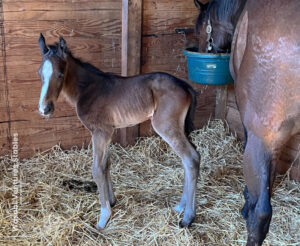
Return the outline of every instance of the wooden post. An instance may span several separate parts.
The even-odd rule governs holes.
[[[225,86],[219,86],[217,89],[216,96],[216,100],[215,117],[216,119],[220,119],[224,121],[226,116],[227,104],[227,85],[223,85]]]
[[[131,76],[136,75],[140,73],[141,46],[142,18],[142,0],[122,0],[122,51],[121,55],[122,67],[122,76]],[[135,140],[138,136],[138,126],[134,126],[129,128],[121,129],[120,134],[120,141],[121,145],[125,146],[134,144]]]

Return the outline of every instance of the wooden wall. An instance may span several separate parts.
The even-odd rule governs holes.
[[[1,0],[0,5],[0,36],[1,40],[0,71],[0,155],[7,154],[11,151],[11,136],[17,132],[19,136],[19,153],[21,157],[29,157],[37,150],[45,150],[58,143],[64,148],[69,148],[74,145],[88,144],[90,140],[90,134],[81,124],[77,118],[74,109],[69,106],[61,96],[58,100],[53,117],[47,121],[41,118],[37,110],[40,91],[40,80],[36,72],[39,66],[41,58],[37,40],[41,31],[49,44],[57,41],[59,35],[63,35],[74,55],[92,63],[104,71],[121,74],[121,20],[122,0],[96,0],[55,0],[51,1],[41,0]],[[157,71],[167,72],[183,79],[187,79],[187,71],[185,58],[182,53],[186,42],[186,37],[182,34],[175,34],[175,28],[194,27],[198,12],[192,0],[185,1],[179,0],[143,0],[143,24],[141,69],[142,73]],[[200,127],[214,114],[215,100],[215,89],[211,87],[194,85],[199,94],[196,118],[196,126]],[[140,136],[152,134],[149,124],[142,124],[140,128]],[[115,137],[115,141],[119,140],[118,131]]]
[[[105,71],[120,73],[121,37],[121,1],[99,0],[95,1],[87,0],[55,0],[51,1],[41,0],[29,0],[23,1],[1,0],[3,10],[0,14],[2,20],[1,27],[1,39],[2,47],[1,51],[0,92],[0,111],[1,155],[10,152],[10,141],[8,137],[14,133],[19,133],[19,152],[22,158],[32,155],[37,150],[45,150],[58,143],[64,148],[69,148],[74,145],[88,144],[90,140],[90,134],[81,124],[77,118],[74,110],[67,104],[63,98],[59,98],[53,117],[47,121],[42,119],[38,113],[37,108],[40,91],[40,79],[36,72],[39,67],[41,57],[37,41],[41,31],[49,44],[57,41],[59,35],[63,35],[74,55],[80,57],[86,61],[91,62]]]

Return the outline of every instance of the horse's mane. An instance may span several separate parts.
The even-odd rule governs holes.
[[[87,70],[91,72],[98,75],[102,75],[107,74],[99,69],[93,65],[87,62],[85,62],[80,59],[73,56],[71,51],[68,48],[65,52],[80,66],[86,70]],[[58,46],[60,44],[56,43],[54,45],[50,45],[48,46],[49,50],[49,54],[58,54],[59,56],[58,51],[59,51]]]
[[[247,0],[213,0],[208,3],[207,2],[205,14],[201,13],[200,14],[197,21],[197,29],[199,28],[198,24],[203,23],[207,23],[208,18],[209,16],[215,21],[216,21],[221,24],[225,21],[234,25],[235,27],[238,18],[243,9],[245,4]]]
[[[218,21],[231,20],[231,18],[234,12],[237,10],[239,1],[237,0],[215,0],[211,2],[210,1],[208,8],[208,13],[211,9],[213,12],[214,16]]]

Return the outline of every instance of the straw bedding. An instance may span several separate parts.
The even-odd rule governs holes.
[[[38,154],[33,158],[19,162],[19,177],[21,188],[18,194],[18,215],[16,224],[13,209],[14,197],[12,164],[9,157],[0,157],[0,245],[194,245],[245,245],[246,229],[240,211],[244,201],[242,195],[243,188],[241,144],[220,121],[212,121],[205,127],[192,133],[191,138],[201,156],[200,177],[197,192],[197,217],[191,228],[179,230],[178,223],[182,216],[173,212],[172,208],[180,199],[183,180],[183,169],[179,159],[160,137],[140,138],[135,146],[124,148],[116,144],[110,146],[111,171],[117,203],[113,210],[113,215],[105,230],[99,232],[94,229],[100,210],[97,194],[91,188],[89,193],[75,182],[70,185],[70,180],[90,182],[92,178],[90,169],[92,161],[92,151],[90,146],[86,149],[61,150],[59,146],[55,146],[49,151]],[[300,245],[300,184],[281,177],[276,182],[275,194],[272,200],[273,208],[273,217],[269,233],[265,245]]]

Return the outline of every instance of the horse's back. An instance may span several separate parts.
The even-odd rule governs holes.
[[[300,27],[300,17],[299,13],[300,9],[300,2],[296,0],[285,1],[281,0],[276,0],[272,1],[268,0],[260,1],[248,1],[242,17],[247,15],[247,32],[242,35],[242,39],[246,40],[246,45],[242,54],[235,54],[240,51],[235,48],[233,57],[237,56],[239,60],[237,71],[236,93],[237,99],[243,122],[247,128],[253,129],[257,135],[264,135],[266,141],[275,141],[280,141],[285,137],[299,131],[300,101],[300,49],[299,45]],[[278,131],[283,134],[278,134],[278,140],[274,140],[274,136]],[[242,34],[245,30],[236,30]],[[239,43],[239,37],[237,37],[236,43]]]

